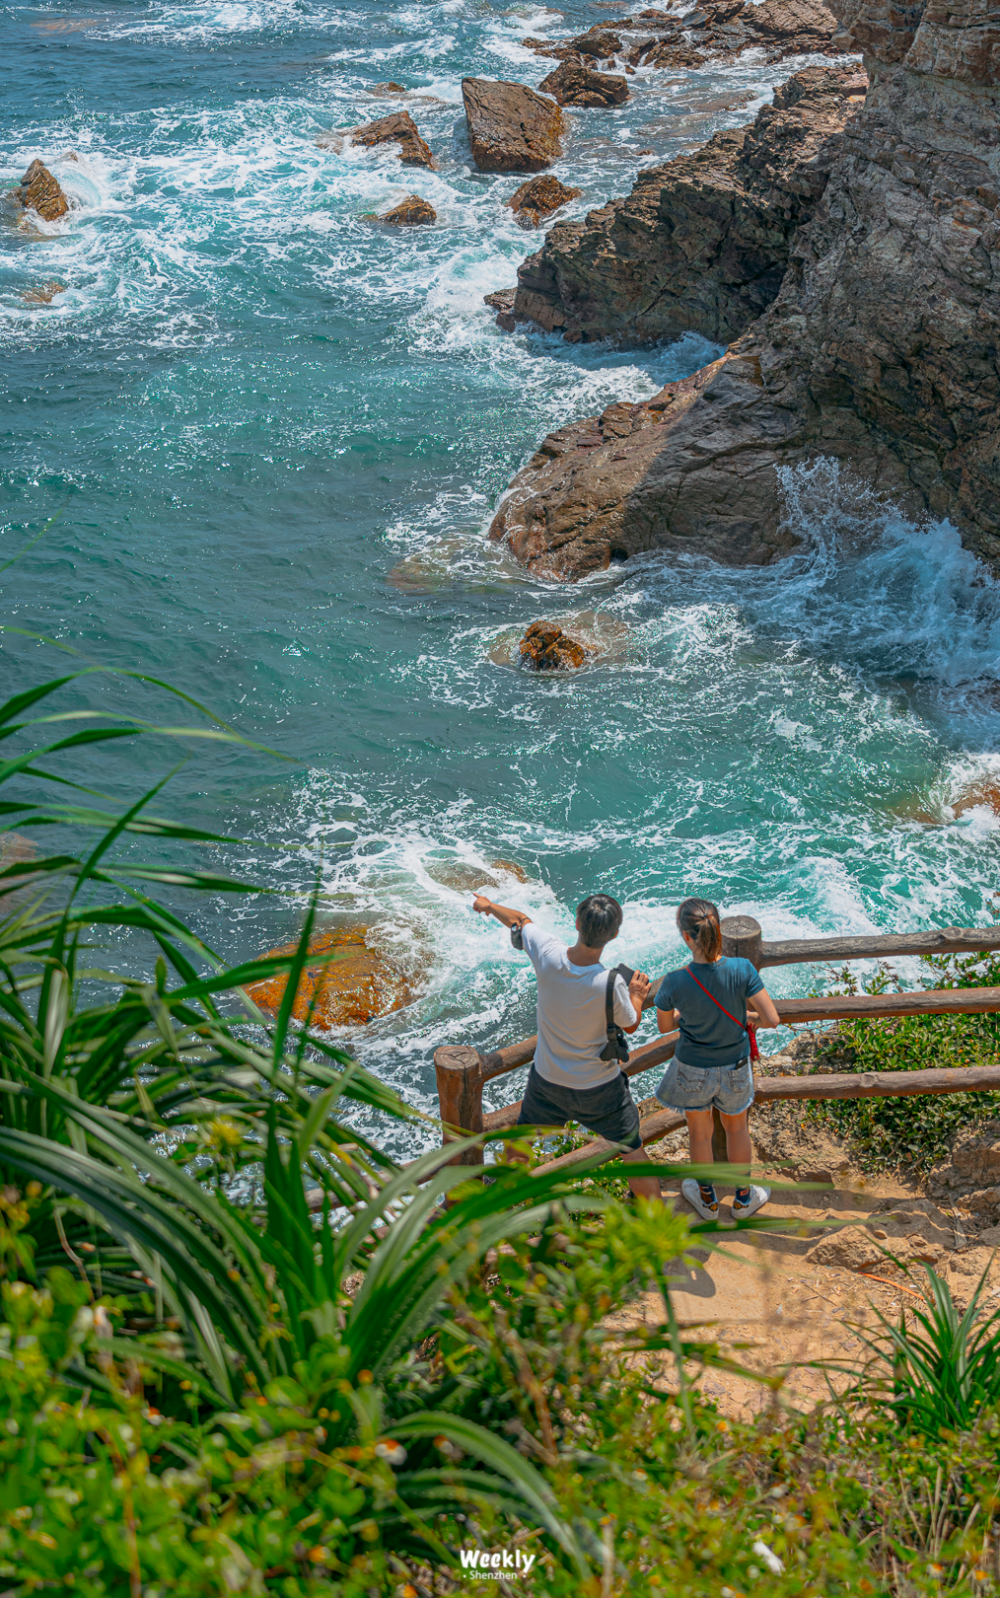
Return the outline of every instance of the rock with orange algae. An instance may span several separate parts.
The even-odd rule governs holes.
[[[987,807],[1000,817],[1000,780],[996,777],[984,777],[966,786],[953,801],[951,807],[956,818],[974,808]]]
[[[22,178],[18,187],[10,191],[10,198],[24,210],[32,210],[43,219],[49,221],[58,220],[69,212],[69,203],[58,182],[50,171],[36,158],[30,165]]]
[[[55,296],[66,291],[66,286],[56,281],[52,280],[36,287],[23,291],[21,296],[22,302],[28,305],[36,305],[49,304]]]
[[[437,221],[437,214],[431,205],[422,197],[411,194],[388,211],[380,215],[366,214],[362,220],[374,221],[390,227],[429,225]]]
[[[309,954],[333,956],[329,960],[306,965],[299,982],[291,1015],[305,1024],[312,1004],[311,1025],[324,1030],[348,1026],[362,1026],[383,1015],[399,1009],[413,1000],[413,993],[403,973],[367,944],[369,928],[357,927],[318,933],[310,941]],[[246,991],[263,1012],[278,1013],[288,984],[285,973],[249,986]],[[270,950],[263,958],[295,953],[296,943]]]
[[[529,626],[520,645],[520,656],[523,663],[534,670],[575,669],[585,664],[586,652],[580,644],[565,635],[557,623],[540,621]]]

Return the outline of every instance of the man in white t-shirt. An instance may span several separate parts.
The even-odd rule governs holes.
[[[627,1146],[626,1162],[649,1163],[639,1136],[639,1116],[619,1061],[599,1058],[607,1043],[606,997],[608,972],[600,961],[604,947],[617,936],[623,917],[619,902],[605,894],[593,894],[580,903],[576,916],[577,942],[568,949],[562,941],[538,928],[524,913],[494,903],[482,895],[475,896],[473,908],[479,913],[494,915],[506,928],[519,927],[524,947],[536,972],[538,1042],[517,1125],[558,1126],[574,1119],[596,1135]],[[615,1023],[630,1034],[638,1028],[651,985],[646,973],[637,972],[627,986],[619,973],[614,984],[613,1010]],[[659,1178],[652,1176],[630,1177],[629,1186],[636,1196],[660,1199]]]

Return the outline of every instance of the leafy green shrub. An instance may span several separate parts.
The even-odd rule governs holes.
[[[538,1371],[559,1433],[553,1457],[540,1458],[539,1412],[531,1416],[521,1438],[562,1514],[592,1549],[589,1573],[522,1511],[499,1480],[475,1476],[460,1456],[461,1418],[452,1414],[447,1436],[412,1428],[406,1438],[381,1428],[383,1394],[375,1381],[333,1382],[336,1407],[354,1419],[350,1435],[335,1441],[328,1348],[321,1343],[293,1376],[246,1389],[238,1406],[204,1415],[194,1399],[185,1418],[159,1413],[145,1395],[134,1360],[106,1358],[80,1283],[54,1271],[47,1291],[5,1284],[0,1335],[0,1577],[17,1598],[47,1587],[103,1598],[198,1598],[240,1591],[294,1598],[357,1598],[430,1589],[432,1571],[459,1573],[461,1548],[531,1548],[538,1565],[525,1593],[653,1598],[741,1591],[763,1574],[775,1598],[821,1589],[830,1594],[883,1591],[842,1525],[837,1489],[811,1479],[801,1457],[779,1469],[787,1494],[776,1517],[768,1437],[721,1421],[712,1408],[693,1402],[688,1425],[647,1371],[621,1364],[620,1351],[557,1290],[554,1240],[550,1237],[541,1319],[555,1328],[554,1304],[561,1301],[570,1341],[589,1342],[586,1357],[573,1368],[581,1381],[561,1389],[544,1369]],[[575,1265],[562,1289],[580,1282],[594,1294],[601,1265],[616,1260],[619,1286],[637,1240],[625,1215],[617,1242],[588,1262],[583,1238],[573,1245]],[[80,1355],[105,1365],[106,1387],[97,1393],[66,1384]],[[423,1513],[402,1485],[413,1459],[424,1481]],[[466,1577],[462,1592],[496,1593],[495,1583]],[[515,1278],[521,1307],[542,1291]],[[775,1579],[755,1544],[788,1568]],[[442,1369],[456,1366],[456,1348],[441,1346]],[[567,1408],[586,1419],[582,1431],[567,1423]],[[460,1505],[447,1483],[472,1488]],[[398,1376],[415,1398],[421,1378]],[[510,1407],[503,1400],[493,1414],[495,1424]],[[425,1552],[413,1553],[414,1528]]]
[[[903,1168],[920,1176],[947,1157],[950,1139],[962,1128],[996,1114],[996,1096],[991,1092],[818,1102],[810,1107],[810,1117],[828,1123],[847,1139],[860,1168],[874,1172]],[[840,1021],[821,1046],[816,1069],[828,1069],[831,1059],[853,1071],[886,1072],[996,1065],[1000,1059],[1000,1013],[971,1015],[938,1015]],[[923,988],[1000,986],[1000,954],[929,957],[921,962],[927,973],[922,979]],[[861,991],[872,993],[902,990],[891,968],[883,966]],[[859,992],[855,975],[847,968],[839,973],[832,992]]]
[[[982,1414],[1000,1407],[1000,1309],[986,1315],[979,1307],[988,1273],[984,1273],[964,1313],[959,1314],[947,1283],[927,1266],[926,1309],[903,1308],[898,1324],[892,1324],[876,1310],[882,1330],[876,1338],[861,1334],[871,1356],[867,1367],[847,1397],[888,1408],[905,1428],[935,1437],[944,1432],[968,1431],[975,1426]]]

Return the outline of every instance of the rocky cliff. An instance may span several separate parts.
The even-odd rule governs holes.
[[[774,301],[787,268],[792,238],[799,225],[809,219],[842,147],[838,134],[864,99],[868,79],[857,68],[811,67],[791,77],[749,127],[718,133],[698,152],[640,172],[631,194],[593,211],[584,219],[554,226],[541,250],[521,264],[513,310],[499,321],[508,330],[521,320],[584,342],[614,336],[658,341],[690,329],[727,344],[741,333]]]
[[[569,578],[656,546],[693,549],[734,564],[764,563],[794,546],[795,534],[783,521],[780,469],[828,455],[847,465],[858,484],[888,494],[907,512],[952,517],[967,544],[1000,568],[1000,371],[997,334],[1000,310],[1000,19],[984,0],[958,0],[889,7],[885,0],[835,0],[845,46],[860,46],[871,83],[866,102],[840,133],[843,144],[811,219],[792,239],[789,265],[776,301],[719,361],[639,407],[622,406],[551,436],[516,480],[491,529],[538,573]]]

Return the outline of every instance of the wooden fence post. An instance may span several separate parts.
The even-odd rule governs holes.
[[[762,929],[756,919],[748,916],[726,917],[721,923],[723,956],[748,958],[757,970],[760,966],[762,951]],[[718,1109],[713,1110],[713,1163],[725,1165],[728,1161],[726,1137]]]
[[[721,923],[722,941],[722,951],[725,956],[748,958],[756,969],[760,968],[762,956],[762,929],[756,919],[748,916],[734,916],[725,918]]]
[[[442,1142],[452,1141],[457,1133],[481,1134],[484,1129],[482,1097],[484,1062],[480,1052],[469,1046],[442,1046],[435,1051],[434,1058],[439,1104],[439,1114],[445,1128]],[[476,1165],[482,1163],[481,1150],[468,1149],[455,1156],[451,1163]]]

